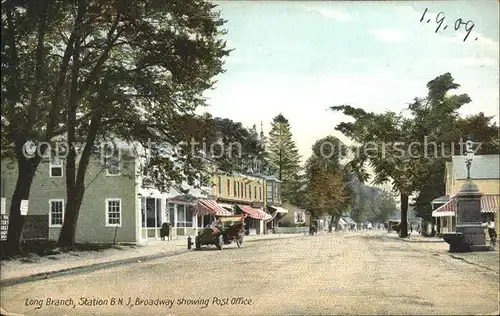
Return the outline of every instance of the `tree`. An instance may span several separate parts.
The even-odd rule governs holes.
[[[390,217],[396,213],[397,207],[395,201],[393,197],[390,193],[375,187],[363,186],[362,190],[362,199],[364,202],[364,207],[366,208],[366,212],[364,218],[372,222],[376,222],[381,223],[386,222]]]
[[[296,176],[301,171],[300,164],[300,156],[297,148],[292,136],[291,129],[289,122],[281,113],[273,119],[271,126],[267,148],[269,154],[269,158],[271,170],[282,182],[282,196],[285,201],[291,200],[294,194],[293,189],[296,185],[293,180],[297,180]]]
[[[426,139],[429,145],[420,147],[420,156],[427,156],[426,167],[421,174],[416,187],[417,195],[415,203],[419,216],[430,222],[432,210],[431,205],[432,200],[445,194],[445,165],[452,155],[464,155],[465,140],[470,139],[481,144],[478,149],[477,154],[499,154],[498,138],[499,132],[499,127],[491,123],[492,117],[487,117],[482,113],[463,118],[459,116],[458,111],[461,107],[471,101],[467,94],[453,95],[449,92],[460,87],[448,72],[429,82],[427,86],[429,91],[426,98],[415,98],[414,102],[409,105],[410,112],[414,118],[412,129],[416,139]]]
[[[211,119],[212,128],[217,136],[217,141],[220,146],[212,146],[213,148],[209,149],[219,170],[226,173],[237,172],[245,172],[254,171],[259,167],[255,164],[261,157],[264,149],[255,128],[250,129],[246,128],[239,122],[235,122],[227,118],[222,118],[216,117]]]
[[[67,132],[66,178],[68,195],[65,219],[59,240],[61,246],[74,244],[74,233],[83,196],[86,171],[95,146],[112,138],[156,144],[149,148],[150,160],[161,170],[160,175],[165,184],[173,178],[189,177],[185,173],[198,174],[200,162],[197,154],[201,148],[183,145],[176,163],[160,155],[160,141],[175,144],[186,139],[172,127],[180,117],[205,104],[202,93],[214,85],[213,77],[222,72],[222,58],[229,53],[219,36],[225,32],[220,28],[225,22],[214,10],[216,6],[206,1],[166,1],[153,0],[137,2],[121,1],[81,1],[53,5],[53,1],[33,1],[47,6],[39,14],[31,15],[20,9],[23,4],[7,2],[8,12],[3,20],[13,35],[9,37],[9,44],[25,49],[23,69],[17,65],[13,48],[7,54],[10,62],[4,67],[12,73],[12,69],[26,70],[32,63],[43,69],[53,62],[57,71],[38,71],[33,80],[36,91],[44,91],[37,100],[41,105],[44,97],[52,101],[49,120],[46,126],[36,126],[32,121],[41,108],[29,107],[35,114],[24,121],[25,131],[5,137],[19,153],[26,139],[52,140],[58,126]],[[5,121],[12,127],[21,112],[17,107],[16,98],[11,96]],[[23,160],[18,157],[21,170],[28,170],[26,179],[20,179],[16,187],[30,182],[39,160],[37,155],[30,163],[29,168],[22,169]],[[77,166],[76,162],[76,149],[73,142],[86,142]],[[19,197],[14,196],[11,211],[15,220],[20,206],[13,202]],[[36,25],[25,32],[18,31],[27,22]],[[50,83],[52,90],[38,88],[45,83]],[[27,53],[37,48],[36,60]],[[51,29],[44,22],[58,20]],[[18,231],[20,225],[14,220],[12,231]],[[29,186],[23,192],[21,199],[29,195]],[[11,95],[15,94],[11,84],[6,86]],[[23,98],[30,100],[27,92]]]
[[[368,161],[374,169],[375,175],[374,183],[380,183],[391,180],[394,188],[401,194],[401,237],[407,236],[407,222],[408,196],[417,190],[418,194],[417,205],[422,208],[424,203],[429,205],[432,199],[444,193],[444,164],[446,160],[445,156],[449,157],[453,152],[451,144],[456,140],[459,115],[457,110],[463,105],[471,101],[467,94],[453,95],[449,92],[460,87],[454,81],[450,73],[446,73],[435,78],[427,84],[428,94],[426,98],[415,98],[408,108],[412,119],[392,112],[382,114],[368,113],[361,109],[356,109],[349,106],[337,106],[332,108],[354,118],[355,123],[341,123],[336,128],[361,144],[360,162]],[[366,149],[373,150],[368,144],[373,146],[372,141],[376,145],[374,155],[366,155]],[[404,150],[399,146],[407,146]],[[430,149],[434,150],[429,154]]]
[[[345,188],[346,174],[341,163],[341,159],[345,154],[345,147],[335,136],[329,136],[315,142],[312,148],[312,156],[306,161],[306,186],[305,195],[306,207],[313,219],[325,214],[331,215],[331,223],[335,222],[342,214],[347,205],[346,198],[351,198],[347,195],[351,192]],[[328,229],[331,231],[332,224]]]
[[[13,159],[17,165],[17,179],[10,205],[6,252],[14,255],[20,252],[20,241],[23,225],[23,218],[20,213],[21,200],[28,200],[31,186],[36,170],[47,150],[48,146],[40,146],[39,142],[49,142],[56,136],[66,132],[62,122],[64,115],[63,103],[66,99],[64,92],[75,35],[71,32],[64,34],[67,45],[54,41],[55,34],[59,32],[62,25],[67,28],[75,28],[67,18],[72,12],[70,3],[61,1],[41,1],[37,0],[19,1],[8,0],[2,2],[2,92],[1,96],[2,148],[2,159]],[[33,153],[28,153],[30,147],[39,148]],[[79,120],[87,120],[84,116]]]
[[[355,160],[357,168],[364,169],[364,162],[368,163],[373,169],[375,175],[372,183],[380,184],[391,181],[394,190],[399,192],[401,200],[401,237],[408,236],[407,224],[408,198],[415,189],[415,183],[418,171],[421,167],[419,158],[414,160],[411,152],[401,149],[401,145],[410,144],[413,140],[410,130],[411,121],[398,114],[391,112],[380,114],[366,112],[362,109],[357,109],[347,105],[331,107],[335,111],[341,111],[345,114],[354,118],[356,122],[350,123],[342,122],[335,128],[359,144],[355,152]]]

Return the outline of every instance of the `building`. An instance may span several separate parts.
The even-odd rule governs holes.
[[[495,221],[498,234],[499,228],[499,215],[500,179],[500,157],[497,155],[484,155],[480,156],[475,156],[472,163],[470,173],[471,180],[477,185],[479,190],[483,195],[481,199],[481,212],[483,215],[483,223],[490,219]],[[455,196],[467,179],[467,170],[463,156],[453,156],[452,161],[447,163],[445,176],[446,184],[446,195],[438,198],[432,201],[433,209],[432,215],[435,219],[438,234],[455,231],[456,223],[456,201]]]
[[[255,175],[239,174],[216,174],[213,179],[213,184],[211,192],[217,203],[236,214],[246,214],[245,225],[246,233],[250,235],[263,234],[266,220],[272,219],[270,215],[264,211],[266,206],[266,182],[264,178]]]
[[[266,228],[274,231],[277,226],[278,228],[278,221],[284,216],[288,213],[288,210],[282,207],[281,190],[281,181],[273,175],[259,175],[264,180],[265,184],[265,199],[267,212],[272,216],[267,222]]]
[[[141,190],[140,164],[135,154],[128,150],[132,147],[120,146],[109,159],[103,160],[97,155],[92,156],[86,173],[85,182],[86,187],[79,215],[76,231],[76,242],[138,242],[154,232],[164,219],[164,213],[165,201],[160,199],[155,191]],[[40,231],[48,231],[47,237],[40,234],[39,238],[57,239],[65,217],[66,199],[66,178],[65,159],[43,158],[38,168],[30,190],[26,222],[35,217],[40,221],[39,226]],[[10,208],[10,203],[17,179],[17,165],[3,159],[1,172],[7,214]],[[147,203],[152,211],[146,214],[146,210],[141,208],[141,201],[146,201],[141,197],[147,197]]]
[[[144,164],[145,159],[139,144],[131,144],[115,141],[116,150],[105,159],[100,159],[104,155],[93,154],[88,167],[85,180],[86,185],[84,197],[80,209],[76,233],[76,242],[128,242],[137,243],[160,238],[160,231],[163,223],[171,223],[171,237],[183,236],[193,234],[209,220],[204,218],[204,214],[232,214],[211,200],[210,185],[197,189],[184,184],[171,187],[168,192],[162,192],[145,183]],[[28,204],[28,212],[25,223],[36,221],[38,231],[44,231],[35,238],[57,239],[64,220],[67,196],[66,189],[65,159],[45,158],[40,164],[32,184]],[[7,226],[3,225],[8,217],[8,212],[17,177],[16,165],[4,159],[1,170],[2,186],[2,223],[2,235]],[[190,201],[190,196],[195,199]]]

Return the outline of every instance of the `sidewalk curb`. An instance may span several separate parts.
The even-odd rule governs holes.
[[[141,262],[145,262],[163,258],[171,257],[190,252],[193,250],[188,250],[186,245],[186,249],[167,253],[160,253],[129,258],[109,261],[105,262],[79,266],[65,269],[41,273],[20,277],[10,278],[0,281],[0,286],[2,288],[16,285],[63,276],[80,274],[128,264],[140,261]],[[287,239],[293,238],[298,236],[293,237],[273,238],[266,238],[244,241],[248,243],[263,241]]]
[[[182,254],[188,252],[187,248],[186,250],[173,252],[156,254],[110,261],[106,262],[93,264],[74,267],[61,270],[40,273],[32,275],[2,280],[0,284],[2,288],[46,279],[75,274],[79,274],[87,272],[91,272],[99,270],[128,264],[139,261],[144,262],[162,258],[170,257]]]

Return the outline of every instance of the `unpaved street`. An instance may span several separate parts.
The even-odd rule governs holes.
[[[405,242],[386,237],[384,233],[352,233],[263,241],[247,243],[240,250],[232,245],[221,251],[212,248],[145,263],[140,263],[79,275],[56,278],[2,288],[1,305],[6,311],[29,315],[244,315],[261,315],[404,314],[457,314],[494,314],[498,312],[499,277],[497,272],[450,257],[447,253],[447,245],[443,243]],[[53,306],[62,302],[70,306]],[[47,306],[47,298],[51,301],[52,306]]]

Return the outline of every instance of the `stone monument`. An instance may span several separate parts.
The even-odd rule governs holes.
[[[477,185],[473,183],[470,177],[470,169],[472,162],[474,153],[472,147],[472,143],[469,139],[466,143],[467,150],[465,154],[465,161],[467,169],[467,180],[461,187],[455,198],[457,202],[456,209],[457,224],[455,233],[447,233],[442,235],[444,239],[450,246],[450,252],[461,252],[480,251],[491,250],[485,244],[485,239],[484,228],[482,224],[481,211],[481,198],[482,194],[478,189]]]

